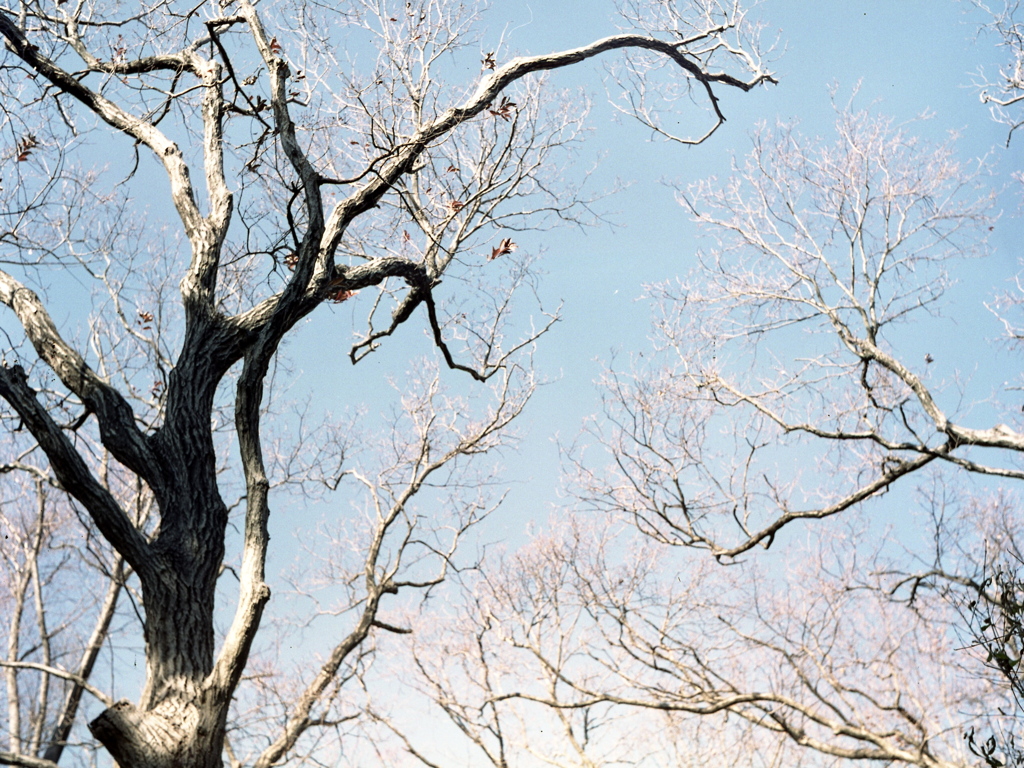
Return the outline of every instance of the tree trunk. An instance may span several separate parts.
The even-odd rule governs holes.
[[[160,511],[161,526],[151,543],[150,556],[137,570],[141,582],[145,613],[146,683],[138,704],[120,700],[88,725],[122,768],[205,768],[221,765],[226,720],[231,698],[230,693],[217,693],[210,680],[215,650],[214,614],[216,585],[224,555],[224,534],[229,514],[218,489],[214,447],[208,427],[212,410],[212,398],[189,393],[168,416],[167,423],[152,439],[163,466],[152,476],[161,478],[153,488]]]
[[[127,701],[121,701],[105,711],[88,725],[91,732],[106,748],[122,768],[217,768],[221,767],[227,709],[226,702],[211,701],[209,695],[186,687],[176,691],[151,709],[144,711]]]
[[[202,547],[194,536],[161,553],[142,578],[145,604],[146,684],[138,705],[121,700],[89,724],[92,734],[104,745],[122,768],[176,767],[202,768],[220,765],[230,695],[217,695],[209,684],[214,648],[213,612],[216,577],[223,551],[222,536],[215,536]]]

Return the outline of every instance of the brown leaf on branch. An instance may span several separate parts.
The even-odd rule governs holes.
[[[139,317],[138,322],[142,327],[143,330],[147,330],[151,329],[151,324],[155,318],[153,313],[145,311],[138,311],[138,315]]]
[[[494,70],[496,66],[495,52],[487,52],[481,62],[484,69]]]
[[[128,49],[126,44],[122,35],[119,35],[115,42],[111,44],[111,46],[113,53],[111,60],[112,64],[117,64],[123,62]]]
[[[453,164],[448,166],[448,167],[445,172],[453,173],[457,173],[461,170],[458,167]]]
[[[511,240],[511,238],[505,238],[500,241],[498,246],[493,248],[488,260],[493,260],[503,255],[510,254],[518,248],[518,245]]]
[[[291,253],[284,257],[283,262],[289,270],[294,271],[298,263],[299,259],[298,255],[295,253]]]
[[[33,134],[27,134],[24,138],[19,141],[17,145],[18,154],[16,158],[17,162],[25,162],[29,157],[32,150],[39,144]]]
[[[452,200],[447,203],[447,206],[451,213],[456,213],[465,207],[465,203],[457,200]]]
[[[270,42],[269,46],[272,53],[275,54],[279,54],[282,49],[276,38],[277,37],[273,37]]]
[[[350,290],[344,287],[345,278],[336,278],[327,283],[325,299],[334,303],[341,303],[355,296],[358,292],[354,290]]]
[[[513,102],[507,97],[503,97],[497,108],[489,108],[488,110],[491,115],[501,118],[506,121],[510,120],[513,114],[513,110],[517,108],[517,104]]]
[[[357,294],[357,291],[344,289],[339,289],[328,294],[328,300],[334,303],[341,303],[353,297]]]

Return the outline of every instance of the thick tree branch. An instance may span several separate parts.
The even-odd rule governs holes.
[[[308,229],[302,240],[316,244],[323,231],[323,204],[319,186],[321,177],[299,145],[294,124],[288,109],[287,83],[291,73],[287,62],[280,52],[274,49],[255,8],[249,0],[241,0],[240,5],[242,15],[248,22],[258,49],[268,69],[271,82],[271,102],[276,128],[283,149],[293,169],[301,181],[305,197],[306,211],[310,218],[307,223]],[[297,274],[301,272],[301,253],[300,262],[296,269]],[[299,276],[298,282],[305,284]]]
[[[4,751],[0,751],[0,764],[6,765],[17,766],[21,768],[58,768],[58,764],[49,760],[38,758],[32,756],[8,752]]]
[[[46,454],[53,470],[62,487],[83,504],[103,534],[136,570],[148,568],[149,546],[142,534],[136,529],[110,492],[96,480],[78,452],[64,433],[54,422],[38,400],[35,392],[28,384],[24,370],[19,366],[0,365],[0,395],[14,408]]]
[[[61,336],[38,296],[5,272],[0,271],[0,301],[12,309],[42,361],[50,367],[66,387],[82,400],[88,410],[96,414],[104,444],[116,458],[148,481],[153,481],[154,457],[145,438],[136,426],[132,409],[123,396],[95,373],[78,353]]]
[[[821,519],[832,516],[851,508],[884,491],[897,480],[918,470],[940,457],[950,449],[948,445],[931,453],[922,454],[907,461],[901,461],[876,479],[866,484],[832,504],[818,509],[797,511],[786,511],[762,529],[748,535],[746,540],[731,548],[721,547],[700,535],[695,536],[698,540],[708,545],[712,554],[717,558],[734,558],[760,544],[766,548],[770,546],[777,532],[795,520],[808,519]]]
[[[246,486],[246,508],[244,525],[242,559],[239,575],[239,598],[235,614],[213,668],[204,686],[220,695],[230,695],[237,685],[246,664],[253,640],[258,630],[264,607],[270,598],[270,590],[264,579],[269,535],[268,525],[270,512],[268,496],[270,487],[260,437],[260,423],[265,379],[270,361],[277,347],[278,338],[270,338],[264,333],[257,344],[247,352],[236,388],[235,405],[235,423]]]
[[[1001,424],[989,429],[972,429],[953,424],[935,402],[930,392],[920,378],[906,367],[896,358],[870,342],[862,339],[851,339],[850,343],[865,359],[874,360],[896,375],[913,391],[925,412],[934,422],[936,431],[946,434],[955,445],[971,445],[1005,449],[1024,452],[1024,434],[1018,433],[1007,426]]]
[[[9,661],[0,659],[0,667],[7,667],[17,669],[30,669],[74,683],[76,687],[89,693],[106,706],[110,706],[115,702],[102,691],[89,684],[86,678],[74,673],[49,665],[32,662]]]
[[[340,266],[336,268],[334,278],[329,285],[329,290],[344,290],[355,291],[368,287],[378,285],[391,276],[401,278],[414,288],[425,288],[430,282],[423,266],[407,259],[395,257],[385,257],[370,260],[362,264],[349,267]],[[230,327],[245,338],[251,339],[275,314],[281,305],[282,294],[278,294],[263,301],[254,307],[227,320]],[[322,302],[327,288],[321,288],[320,294],[309,290],[299,310],[302,314],[307,314]]]
[[[40,53],[39,47],[31,43],[13,21],[4,13],[0,11],[0,34],[7,40],[7,47],[17,55],[30,67],[63,91],[74,97],[111,126],[149,147],[163,164],[170,180],[172,198],[190,241],[199,234],[202,220],[196,201],[188,169],[180,149],[152,124],[130,114],[108,99],[87,87],[77,78],[62,69]]]
[[[651,50],[672,58],[683,70],[709,87],[711,83],[720,83],[747,91],[762,83],[776,81],[769,73],[758,73],[748,82],[720,73],[707,73],[675,45],[650,37],[633,34],[623,34],[602,39],[583,47],[546,55],[515,58],[482,79],[475,93],[462,106],[449,108],[434,121],[420,128],[412,138],[396,150],[367,184],[335,207],[327,221],[320,251],[333,258],[343,233],[351,221],[377,204],[403,174],[408,173],[428,146],[491,106],[503,90],[515,82],[533,73],[563,68],[612,50],[634,48]]]
[[[202,105],[204,162],[210,211],[190,238],[192,246],[192,261],[181,285],[182,294],[190,316],[200,313],[205,317],[211,317],[215,310],[217,273],[223,244],[232,217],[233,199],[226,182],[224,168],[224,138],[223,131],[224,105],[221,64],[211,60],[202,75],[204,94]],[[195,57],[197,67],[204,64]]]

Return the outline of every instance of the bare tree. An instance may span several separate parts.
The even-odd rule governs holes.
[[[109,706],[113,699],[89,681],[115,622],[115,613],[127,579],[123,560],[104,547],[94,534],[77,540],[71,513],[50,476],[21,457],[3,466],[9,472],[25,473],[24,494],[5,497],[0,519],[3,541],[0,599],[6,619],[0,634],[4,641],[4,655],[0,662],[5,680],[6,742],[14,754],[39,755],[55,763],[61,758],[85,696]],[[13,481],[5,485],[9,491],[17,487]]]
[[[476,53],[474,9],[438,0],[284,4],[271,10],[244,0],[187,6],[161,0],[131,8],[115,3],[10,4],[0,7],[2,115],[12,173],[5,173],[0,298],[18,322],[0,368],[0,395],[45,455],[56,483],[72,497],[138,580],[144,613],[145,683],[137,702],[117,701],[88,724],[93,734],[121,766],[214,765],[221,763],[230,712],[271,593],[265,581],[272,477],[262,433],[270,373],[282,341],[298,322],[325,303],[367,302],[371,324],[351,352],[356,361],[423,308],[433,341],[448,366],[498,384],[492,415],[473,426],[411,408],[412,429],[388,470],[356,476],[370,498],[353,628],[294,700],[285,702],[269,745],[249,753],[262,766],[287,761],[310,729],[337,720],[330,710],[346,661],[386,622],[378,617],[383,599],[397,591],[425,588],[442,576],[458,535],[427,544],[411,511],[412,498],[451,464],[496,447],[495,436],[523,404],[512,355],[534,337],[506,342],[512,288],[529,279],[528,260],[516,257],[514,232],[557,218],[588,218],[587,196],[551,186],[579,134],[579,118],[539,76],[615,50],[630,52],[622,77],[642,83],[649,59],[666,61],[680,89],[694,88],[710,113],[709,129],[723,121],[716,93],[721,88],[749,89],[773,80],[759,58],[755,30],[735,2],[652,3],[625,9],[625,31],[570,51],[513,57],[503,43]],[[81,345],[53,312],[54,297],[73,292],[76,279],[117,285],[112,316],[143,351],[135,367],[124,367],[113,347]],[[244,480],[234,616],[222,636],[216,630],[218,579],[224,571],[230,513],[221,449],[232,427]],[[154,501],[152,526],[139,525],[120,497],[98,479],[98,455],[86,445],[96,445]],[[16,737],[1,754],[4,762],[38,768],[49,765],[46,740]],[[162,172],[172,213],[143,213],[153,175]],[[163,268],[180,287],[180,320],[154,292]],[[409,547],[427,547],[435,566],[418,576],[402,577]],[[482,72],[462,85],[443,81],[450,56]],[[80,166],[91,140],[112,158],[105,171]],[[477,501],[456,503],[456,534],[477,517]],[[468,286],[445,313],[441,278]],[[658,111],[646,105],[639,114],[650,122]],[[229,430],[215,413],[230,413]]]
[[[957,598],[968,627],[965,633],[967,645],[985,650],[987,661],[1012,693],[1016,704],[1014,715],[1021,715],[1021,685],[1018,677],[1021,636],[1018,618],[1021,583],[1019,578],[1020,550],[1012,539],[1000,543],[989,551],[991,558],[981,579],[971,585]],[[975,79],[982,103],[989,105],[993,119],[1008,126],[1006,146],[1010,145],[1015,132],[1023,123],[1020,106],[1024,99],[1024,30],[1019,2],[1008,1],[996,6],[972,0],[972,4],[986,15],[988,22],[982,26],[982,31],[996,37],[997,45],[1006,54],[995,78],[980,68]],[[971,730],[967,736],[973,752],[989,766],[1024,765],[1024,753],[1020,746],[1020,737],[1011,720],[1011,725],[984,736]],[[1018,277],[1014,290],[1003,292],[989,306],[1003,324],[1008,345],[1018,348],[1024,336],[1019,318],[1020,308],[1024,301],[1024,292]],[[1021,172],[1013,174],[1018,181],[1022,180]]]
[[[1024,101],[1024,23],[1021,19],[1020,3],[1016,0],[1006,0],[1000,5],[993,6],[976,0],[970,1],[991,19],[982,30],[995,35],[999,47],[1005,49],[1006,61],[999,69],[997,78],[980,69],[975,79],[975,84],[980,90],[980,98],[983,104],[989,104],[994,120],[1008,126],[1007,146],[1012,139],[1014,133],[1023,123],[1018,106]]]
[[[511,441],[506,426],[520,414],[533,388],[517,375],[506,376],[495,386],[493,408],[476,419],[467,400],[445,392],[436,370],[425,364],[419,380],[414,374],[402,383],[402,408],[376,438],[368,433],[353,441],[354,424],[340,425],[339,433],[363,456],[346,455],[346,468],[319,480],[327,488],[350,478],[354,487],[351,499],[355,516],[325,523],[305,549],[303,567],[292,576],[289,601],[302,603],[304,610],[292,609],[287,617],[312,632],[335,625],[341,616],[349,628],[312,671],[308,659],[296,664],[264,653],[257,663],[258,675],[238,692],[241,700],[231,734],[232,764],[271,766],[293,751],[297,757],[318,756],[337,747],[329,735],[361,713],[342,692],[347,684],[363,685],[374,647],[374,631],[408,636],[401,602],[384,612],[380,604],[389,596],[415,591],[427,595],[453,570],[476,564],[456,554],[463,537],[501,504],[493,471],[469,463],[471,457],[493,452]],[[291,474],[303,483],[317,482],[316,463]],[[316,438],[321,443],[330,433],[321,427]]]
[[[417,632],[416,655],[422,690],[492,765],[591,766],[613,764],[707,764],[709,760],[758,765],[829,764],[862,760],[931,767],[971,766],[976,761],[962,738],[966,727],[991,728],[992,719],[977,717],[973,708],[1006,706],[1005,690],[978,674],[981,661],[963,655],[951,630],[960,620],[933,569],[908,571],[915,559],[883,553],[862,524],[844,528],[803,548],[788,568],[751,561],[724,569],[692,550],[674,550],[652,542],[630,543],[625,531],[577,516],[489,568],[469,586],[469,598],[452,619]],[[378,712],[378,719],[403,737],[406,750],[427,765],[446,764],[435,746],[409,736],[408,719],[400,712]],[[955,545],[971,546],[963,530],[959,541],[943,541],[945,567],[953,566]]]
[[[26,433],[15,414],[4,413],[2,418],[6,438],[1,521],[4,546],[2,589],[9,619],[1,631],[7,653],[1,663],[7,683],[1,696],[9,719],[4,760],[38,759],[57,763],[68,745],[78,743],[82,735],[74,732],[82,713],[114,705],[113,691],[92,679],[97,669],[124,675],[126,658],[103,662],[99,655],[124,642],[129,650],[140,628],[138,583],[121,555],[102,537],[95,524],[50,472],[36,442]],[[93,323],[87,341],[91,349],[108,350],[98,367],[129,382],[134,371],[149,358],[160,359],[160,333],[140,333],[140,319],[126,317],[119,293],[121,284],[117,270],[103,259],[96,276],[103,289],[95,299],[110,315]],[[152,533],[154,497],[139,477],[125,471],[87,428],[64,392],[45,385],[37,393],[75,439],[77,450],[93,464],[98,484],[115,499],[137,529]],[[148,391],[128,390],[141,420],[151,420],[159,413],[161,387],[155,385]]]
[[[839,111],[834,144],[818,146],[788,126],[758,131],[753,152],[725,185],[705,181],[680,197],[714,241],[689,279],[653,288],[662,308],[656,330],[662,347],[656,361],[639,361],[636,372],[608,376],[607,421],[594,429],[614,457],[613,484],[581,463],[580,496],[595,506],[627,513],[644,532],[665,543],[701,547],[727,562],[759,545],[767,548],[784,528],[796,521],[825,519],[874,500],[932,467],[1014,481],[1022,477],[1018,464],[1024,438],[1012,425],[1021,414],[1006,406],[1006,423],[970,427],[970,409],[956,390],[944,392],[930,374],[938,348],[907,358],[900,333],[909,321],[940,312],[953,262],[984,253],[990,199],[947,145],[930,146],[884,119],[866,113]]]
[[[973,724],[965,731],[964,738],[971,752],[991,768],[1024,764],[1024,754],[1020,746],[1020,723],[1024,710],[1019,665],[1022,643],[1020,566],[1022,554],[1019,542],[1019,500],[1013,495],[1001,492],[993,497],[969,500],[967,514],[987,521],[987,535],[974,546],[969,558],[974,561],[973,578],[963,578],[962,573],[950,573],[940,566],[912,576],[914,585],[934,579],[946,582],[948,599],[958,609],[962,625],[956,628],[963,651],[974,655],[983,666],[992,686],[1002,691],[1007,701],[1003,706],[989,706],[988,711],[992,716],[984,726]],[[947,504],[951,500],[944,498],[940,503]]]

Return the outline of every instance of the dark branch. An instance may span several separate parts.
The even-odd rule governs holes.
[[[21,366],[0,365],[0,394],[16,411],[48,457],[57,479],[68,492],[84,505],[105,537],[122,553],[129,564],[137,570],[146,569],[149,546],[142,534],[134,527],[111,493],[97,481],[71,442],[38,401],[35,391],[28,385],[26,375]]]

